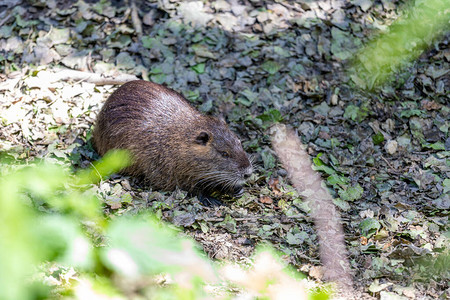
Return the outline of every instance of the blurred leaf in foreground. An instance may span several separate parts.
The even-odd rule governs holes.
[[[113,221],[107,231],[107,234],[110,240],[110,248],[105,248],[102,255],[102,259],[106,265],[119,273],[129,276],[135,276],[143,274],[157,274],[163,271],[189,269],[189,273],[193,275],[197,274],[204,278],[215,278],[212,268],[207,261],[202,260],[194,250],[193,245],[186,239],[182,239],[172,230],[167,227],[162,226],[160,222],[147,215],[140,215],[142,216],[123,217]]]
[[[122,217],[113,221],[107,230],[107,234],[109,241],[109,246],[101,249],[100,256],[103,264],[116,273],[124,277],[136,280],[148,275],[157,275],[163,273],[169,273],[174,283],[169,289],[160,289],[153,291],[152,298],[164,295],[166,293],[167,299],[173,298],[180,299],[201,299],[205,296],[204,283],[217,283],[218,279],[212,265],[206,258],[202,258],[194,243],[185,238],[181,238],[176,232],[149,215]]]
[[[286,267],[279,255],[268,247],[260,247],[255,253],[253,265],[251,269],[247,270],[235,265],[228,265],[223,268],[221,272],[226,279],[245,288],[254,298],[271,299],[308,299],[304,283],[302,280],[303,275]]]
[[[409,62],[417,58],[423,51],[427,47],[431,45],[436,38],[448,31],[450,19],[450,0],[416,0],[414,6],[404,11],[403,16],[399,17],[389,28],[388,32],[382,34],[362,48],[356,58],[355,71],[351,76],[354,82],[362,88],[366,88],[371,89],[387,80],[392,73],[403,67]]]
[[[105,154],[102,159],[95,163],[92,168],[85,170],[81,171],[78,175],[78,180],[77,184],[81,185],[86,184],[96,183],[102,179],[114,173],[118,172],[124,168],[130,165],[131,159],[128,151],[124,150],[112,150]]]
[[[72,294],[79,299],[102,298],[103,295],[119,296],[133,292],[159,299],[195,299],[212,298],[207,286],[228,284],[217,273],[213,263],[201,254],[194,242],[186,238],[148,214],[118,217],[111,220],[103,220],[99,202],[90,190],[84,190],[68,182],[89,183],[118,170],[126,164],[128,156],[123,152],[116,152],[106,156],[94,168],[81,172],[81,179],[75,176],[62,166],[48,164],[44,162],[21,167],[0,177],[0,221],[8,226],[0,226],[0,299],[46,299],[50,294],[62,296]],[[306,289],[297,272],[289,270],[279,256],[266,249],[255,257],[253,270],[245,271],[241,268],[227,269],[230,281],[256,295],[284,299],[306,299]],[[143,286],[138,283],[158,276],[166,273],[170,281],[164,288],[150,282]],[[60,264],[71,271],[66,274],[43,267],[44,273],[38,271],[44,262]],[[312,291],[312,299],[327,299],[328,293]],[[93,247],[98,244],[94,239],[99,233],[107,246]],[[97,225],[100,232],[93,232],[86,228],[86,224]],[[129,281],[126,288],[117,283],[117,279]],[[81,219],[84,226],[80,226]]]
[[[29,299],[44,298],[49,290],[41,283],[30,280],[36,266],[44,261],[57,261],[88,269],[93,267],[92,247],[89,241],[84,237],[76,220],[80,215],[84,217],[95,216],[98,211],[98,203],[78,192],[67,189],[66,184],[69,180],[69,174],[60,166],[41,163],[20,168],[13,172],[9,172],[0,177],[0,222],[6,226],[0,226],[0,295],[0,299]],[[35,206],[40,208],[45,207],[44,211],[51,209],[55,214],[45,214],[38,211]],[[68,216],[58,215],[57,212],[68,213]],[[88,211],[83,212],[80,207]],[[89,205],[83,205],[84,201]]]
[[[38,239],[32,233],[30,228],[34,226],[35,216],[34,212],[23,204],[19,199],[17,183],[16,178],[9,177],[4,177],[0,178],[0,204],[2,208],[0,211],[0,220],[2,224],[0,228],[0,266],[0,299],[31,299],[32,291],[23,287],[24,278],[29,274],[30,266],[32,266],[42,258],[43,254],[40,247],[36,247],[33,252],[28,250],[28,246],[38,244]]]

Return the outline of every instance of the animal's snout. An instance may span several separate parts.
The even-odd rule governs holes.
[[[244,171],[243,176],[246,181],[252,174],[252,168],[250,167],[251,168],[246,168]]]

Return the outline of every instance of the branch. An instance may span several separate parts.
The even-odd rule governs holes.
[[[350,274],[350,265],[347,259],[347,252],[345,247],[343,231],[340,222],[339,214],[335,208],[332,197],[327,189],[323,185],[322,179],[318,173],[312,169],[312,164],[308,155],[294,131],[288,129],[283,125],[278,125],[273,129],[272,143],[275,150],[284,167],[288,172],[291,181],[301,196],[304,196],[310,205],[311,209],[311,214],[315,223],[320,243],[320,252],[321,260],[324,266],[325,278],[339,282],[343,288],[348,291],[352,289],[352,277]]]

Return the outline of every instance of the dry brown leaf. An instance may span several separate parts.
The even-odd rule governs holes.
[[[321,280],[322,280],[324,273],[323,267],[321,266],[312,266],[309,272],[309,276],[310,276],[316,279]]]
[[[361,245],[367,245],[368,241],[367,238],[362,236],[361,238],[360,236],[360,241]]]
[[[266,204],[273,204],[273,201],[270,197],[266,196],[262,196],[259,200],[261,203]]]
[[[268,183],[269,186],[277,197],[281,195],[282,194],[278,186],[279,182],[279,179],[277,178],[270,178],[269,182]]]
[[[427,111],[434,110],[438,110],[442,108],[442,105],[434,101],[424,100],[423,101],[422,99],[421,104],[422,109],[429,110]]]

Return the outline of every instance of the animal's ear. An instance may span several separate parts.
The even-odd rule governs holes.
[[[197,136],[195,140],[196,143],[202,145],[206,145],[210,139],[210,135],[206,132],[202,131]]]

